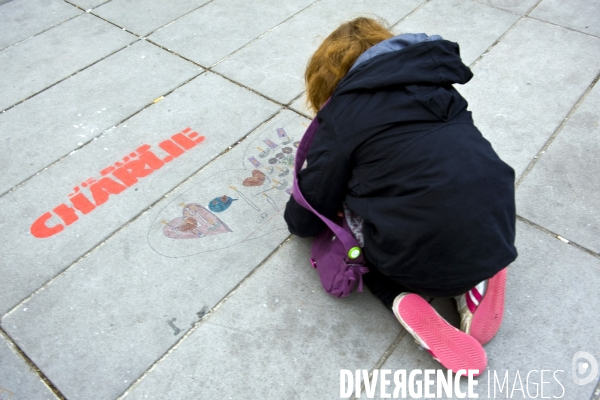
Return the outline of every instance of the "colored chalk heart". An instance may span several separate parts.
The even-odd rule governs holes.
[[[192,203],[186,205],[183,211],[183,217],[176,218],[170,221],[163,229],[164,236],[174,239],[190,239],[216,235],[223,233],[231,232],[231,229],[212,213],[201,206],[197,204]]]
[[[258,170],[253,170],[252,173],[252,177],[249,177],[244,180],[243,183],[244,186],[260,186],[264,184],[266,177],[264,173]]]

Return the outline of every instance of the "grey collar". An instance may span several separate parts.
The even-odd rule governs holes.
[[[438,40],[442,40],[442,36],[436,35],[428,36],[423,33],[411,34],[413,33],[405,33],[383,41],[370,48],[360,55],[356,61],[350,69],[350,72],[359,65],[374,57],[402,49],[416,43]]]

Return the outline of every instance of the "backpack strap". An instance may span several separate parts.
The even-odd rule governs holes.
[[[310,211],[322,220],[334,234],[338,238],[342,241],[348,253],[353,247],[359,247],[358,243],[352,234],[334,222],[322,215],[317,211],[308,203],[299,189],[298,180],[298,174],[307,158],[311,143],[319,126],[316,116],[307,129],[300,143],[296,153],[294,173],[293,192],[292,194],[297,203]],[[357,261],[362,260],[362,250],[360,257],[353,260]],[[346,256],[348,258],[347,252]]]

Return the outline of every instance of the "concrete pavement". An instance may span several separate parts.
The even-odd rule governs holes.
[[[509,270],[505,318],[501,331],[486,347],[490,368],[477,382],[479,398],[529,398],[600,399],[596,360],[600,360],[600,293],[600,140],[600,3],[594,0],[291,0],[287,1],[193,0],[0,0],[0,255],[0,399],[257,399],[340,399],[340,370],[409,371],[441,368],[368,291],[339,300],[324,293],[308,261],[309,241],[288,234],[281,212],[290,193],[293,155],[311,116],[304,105],[303,69],[321,40],[341,22],[362,15],[383,17],[395,32],[426,32],[459,42],[463,59],[476,75],[470,83],[457,88],[467,99],[479,129],[517,173],[518,259]],[[432,303],[454,324],[458,318],[451,300],[434,299]],[[386,398],[378,388],[374,398]]]

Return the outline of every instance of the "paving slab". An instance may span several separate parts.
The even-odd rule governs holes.
[[[305,91],[300,97],[292,102],[289,106],[289,107],[302,114],[310,118],[314,118],[314,115],[309,109],[306,102],[307,98],[306,93]]]
[[[43,92],[29,100],[0,114],[0,141],[2,149],[0,168],[4,173],[0,184],[0,194],[11,188],[119,123],[153,101],[200,73],[202,69],[145,41],[139,41]]]
[[[146,35],[210,1],[211,0],[176,0],[167,2],[159,0],[113,0],[94,9],[93,13],[130,31],[142,36]]]
[[[356,293],[344,299],[334,298],[323,291],[316,272],[309,266],[310,241],[294,237],[242,284],[234,293],[164,360],[143,379],[125,398],[130,399],[152,398],[155,393],[169,393],[174,398],[262,398],[311,399],[338,398],[340,369],[372,368],[402,329],[389,310],[368,292]]]
[[[521,15],[525,15],[529,10],[537,4],[541,0],[477,0],[478,2],[516,13]]]
[[[555,0],[543,0],[530,14],[530,16],[537,18],[580,31],[584,33],[593,35],[600,36],[600,25],[599,21],[600,15],[600,2],[596,1],[575,0],[567,2],[563,2]]]
[[[61,0],[14,0],[0,8],[0,50],[28,38],[65,21],[77,15],[82,13],[82,11]]]
[[[509,268],[505,311],[503,324],[497,336],[485,346],[488,357],[488,370],[479,378],[476,393],[482,398],[524,398],[541,397],[542,370],[544,370],[544,398],[589,399],[593,393],[597,379],[585,385],[575,385],[572,375],[575,352],[585,351],[597,359],[600,355],[600,338],[595,333],[599,315],[600,299],[597,289],[597,283],[600,278],[600,260],[524,223],[517,222],[517,246],[520,256]],[[415,343],[412,336],[406,335],[382,367],[393,371],[403,369],[409,374],[412,369],[439,369],[443,368]],[[507,382],[502,393],[499,388],[507,375]],[[462,390],[466,392],[467,380],[462,378]],[[496,384],[494,393],[495,376],[500,383]],[[527,384],[527,374],[531,371],[530,377]],[[525,397],[528,389],[530,394]]]
[[[259,36],[314,2],[314,0],[305,0],[290,2],[283,2],[275,0],[266,0],[259,2],[249,2],[245,0],[216,0],[168,25],[149,36],[150,40],[204,66],[210,66]]]
[[[295,16],[217,65],[214,70],[273,99],[286,104],[301,93],[304,87],[304,70],[309,58],[326,36],[342,22],[360,16],[378,16],[387,20],[392,24],[396,22],[423,2],[420,0],[412,0],[399,2],[388,0],[367,1],[359,0],[344,1],[338,0],[322,0]]]
[[[441,367],[406,334],[392,315],[369,292],[337,300],[323,293],[313,269],[305,267],[309,241],[289,237],[281,213],[291,184],[289,162],[307,119],[239,86],[238,82],[306,115],[303,74],[307,59],[324,37],[341,22],[361,14],[378,15],[399,26],[442,35],[461,44],[465,62],[476,58],[508,28],[508,33],[473,67],[475,79],[459,89],[468,99],[478,127],[520,175],[600,72],[600,46],[592,16],[598,14],[595,0],[561,3],[551,0],[410,0],[406,2],[318,0],[300,0],[284,3],[211,0],[161,2],[154,0],[30,0],[0,0],[0,33],[4,9],[15,4],[30,10],[14,33],[26,35],[1,51],[0,110],[16,105],[0,115],[0,216],[0,278],[0,398],[54,398],[52,393],[9,344],[16,342],[67,399],[115,398],[130,389],[129,398],[339,398],[340,369],[372,369],[391,343],[403,338],[382,368],[409,370]],[[600,259],[520,221],[517,245],[521,255],[511,270],[505,322],[497,338],[487,345],[491,376],[506,377],[514,398],[530,394],[588,400],[598,381],[581,386],[574,384],[571,370],[586,366],[572,357],[579,350],[600,358],[598,274]],[[598,89],[593,89],[517,189],[518,212],[522,216],[593,251],[598,251],[597,180]],[[91,11],[61,24],[45,7],[77,8]],[[443,316],[458,322],[452,299],[434,299],[432,303]],[[123,31],[121,24],[139,35],[153,31],[151,41],[174,50],[174,55]],[[205,72],[182,57],[215,66],[217,73]],[[480,398],[488,398],[488,376],[479,379]],[[201,73],[171,94],[172,88]],[[542,380],[546,382],[543,395],[538,392]],[[108,22],[93,14],[105,13]]]
[[[136,37],[108,23],[88,14],[83,14],[16,45],[0,52],[0,65],[3,65],[3,72],[0,76],[0,91],[4,94],[0,100],[0,109],[5,109],[50,86],[89,65],[103,58],[134,41]]]
[[[277,112],[279,107],[255,94],[211,73],[205,73],[100,137],[41,173],[0,199],[0,226],[6,239],[0,243],[3,258],[0,262],[0,271],[8,287],[0,293],[0,313],[4,313],[42,284],[70,265],[80,257],[207,163]],[[206,139],[198,144],[189,141],[200,140],[200,134]],[[29,249],[24,255],[22,248]]]
[[[300,138],[309,121],[290,111],[284,111],[258,129],[233,149],[213,162],[180,188],[58,277],[42,290],[3,319],[1,324],[67,398],[116,398],[188,331],[206,311],[212,308],[290,235],[282,215],[292,183],[287,158],[293,159],[295,146],[288,141]],[[278,149],[267,157],[259,156],[268,149]],[[305,269],[312,274],[307,258],[303,257]],[[274,283],[281,290],[290,291],[278,282]]]
[[[434,360],[428,352],[416,343],[414,339],[410,334],[406,333],[380,368],[378,374],[376,382],[377,382],[373,396],[369,397],[366,386],[356,398],[372,398],[376,399],[389,398],[427,398],[423,392],[412,397],[407,386],[405,396],[400,389],[394,394],[395,386],[393,379],[394,373],[399,370],[406,370],[406,380],[408,380],[411,370],[440,369],[446,374],[446,370],[438,363]],[[460,317],[456,308],[456,303],[454,299],[446,298],[435,298],[430,300],[430,305],[449,323],[459,329],[460,327]],[[390,383],[382,392],[381,375],[381,371],[390,370],[389,374],[386,378],[390,378]],[[438,397],[436,391],[437,387],[430,391],[436,396],[431,398],[454,398],[446,396],[442,393]],[[462,391],[467,387],[467,383],[460,381],[460,387]],[[423,375],[415,377],[422,380]]]
[[[536,20],[525,18],[516,24],[491,51],[473,67],[474,77],[470,82],[457,88],[466,98],[476,124],[483,134],[492,144],[498,154],[515,169],[517,178],[521,175],[552,134],[558,128],[573,106],[588,88],[600,71],[600,39]]]
[[[597,212],[600,208],[600,178],[597,173],[600,162],[600,143],[598,139],[600,132],[600,87],[596,85],[568,121],[560,133],[541,157],[535,166],[520,185],[517,191],[517,205],[520,215],[595,252],[600,253],[600,217]]]
[[[50,389],[28,365],[25,361],[16,351],[13,344],[6,340],[5,336],[0,333],[0,399],[13,400],[46,399],[57,399]]]
[[[477,3],[471,0],[436,0],[431,1],[394,27],[395,34],[424,32],[429,35],[438,34],[445,39],[459,43],[462,61],[468,65],[472,63],[482,54],[519,19],[518,15]]]
[[[112,0],[69,0],[71,3],[76,5],[86,10],[90,10],[103,4]]]

